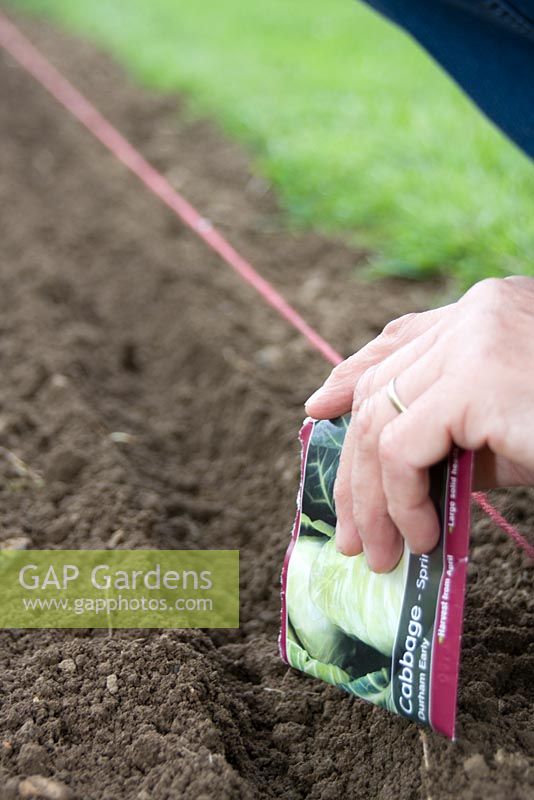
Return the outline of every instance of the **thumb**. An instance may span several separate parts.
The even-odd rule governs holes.
[[[359,376],[363,371],[360,362],[359,353],[356,353],[335,367],[323,385],[310,396],[304,405],[307,414],[317,419],[327,419],[335,417],[350,411],[355,387]]]

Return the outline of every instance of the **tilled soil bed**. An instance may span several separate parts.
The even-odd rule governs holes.
[[[286,668],[278,658],[279,574],[293,516],[299,452],[296,439],[304,398],[325,376],[329,367],[149,194],[30,78],[4,54],[0,55],[0,478],[0,537],[32,548],[239,548],[241,552],[241,628],[230,632],[84,631],[7,631],[0,634],[0,798],[18,797],[21,780],[35,774],[64,783],[76,798],[233,800],[239,798],[385,799],[534,798],[534,665],[532,571],[523,554],[484,517],[474,520],[461,678],[458,740],[455,744]],[[358,274],[362,255],[333,240],[285,231],[271,193],[250,173],[243,154],[206,122],[191,122],[179,100],[157,98],[133,86],[117,67],[90,46],[32,21],[18,20],[38,45],[201,210],[346,354],[358,348],[394,316],[429,305],[443,288],[390,281],[368,283]],[[509,517],[527,533],[534,517],[534,503],[527,491],[497,498]]]

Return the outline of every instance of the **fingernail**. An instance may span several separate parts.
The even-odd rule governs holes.
[[[389,559],[381,559],[380,556],[376,557],[376,553],[374,559],[373,557],[369,558],[366,550],[364,546],[363,550],[369,569],[373,572],[379,574],[384,574],[390,572],[394,568],[395,564],[392,564]]]
[[[342,528],[338,523],[336,526],[334,541],[335,540],[336,551],[344,556],[351,557],[361,553],[361,544],[358,532],[352,525]]]
[[[369,557],[368,551],[365,546],[365,545],[362,544],[363,552],[367,565],[372,572],[377,572],[376,567],[376,563],[373,563],[374,559]]]
[[[324,387],[321,387],[318,389],[309,396],[304,405],[306,406],[310,403],[314,402],[317,400],[319,400],[324,393]]]

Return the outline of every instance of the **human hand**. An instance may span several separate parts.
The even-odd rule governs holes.
[[[390,571],[401,557],[404,538],[414,554],[432,550],[440,537],[437,515],[429,496],[429,468],[447,455],[453,444],[475,451],[475,488],[534,484],[534,278],[515,277],[503,279],[489,279],[476,284],[457,303],[419,314],[411,314],[391,322],[377,338],[334,369],[324,385],[307,400],[306,413],[317,419],[333,418],[352,410],[352,416],[343,447],[334,492],[337,516],[336,545],[346,556],[365,552],[370,567],[377,572]],[[407,411],[399,415],[388,396],[387,386],[392,377]]]

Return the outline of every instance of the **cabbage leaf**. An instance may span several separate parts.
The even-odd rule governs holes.
[[[347,672],[335,664],[322,662],[314,658],[294,640],[288,637],[287,646],[288,661],[292,666],[306,674],[343,689],[349,693],[380,706],[395,711],[393,700],[389,668],[383,668],[353,680]]]
[[[334,420],[325,420],[315,424],[311,441],[309,445],[306,463],[302,508],[303,513],[312,521],[320,520],[335,529],[336,518],[333,494],[334,483],[338,467],[341,450],[351,416],[346,415]]]
[[[300,535],[294,546],[288,568],[286,595],[289,621],[299,641],[312,658],[335,665],[342,666],[353,661],[356,655],[357,643],[352,640],[327,618],[323,612],[313,603],[310,592],[310,574],[315,559],[320,555],[324,545],[328,540],[323,537],[313,537]]]

